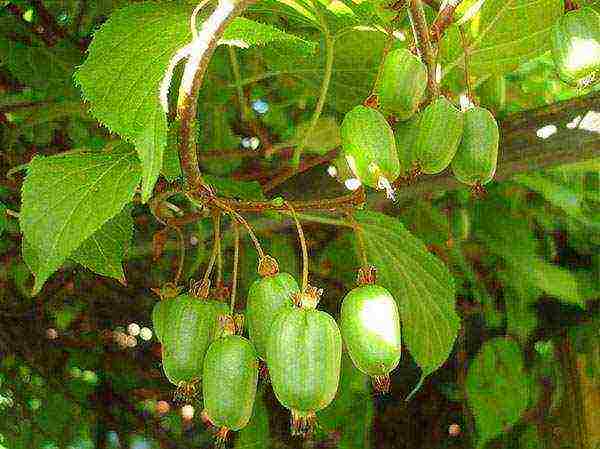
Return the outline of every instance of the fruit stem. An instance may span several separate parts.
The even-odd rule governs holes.
[[[376,274],[377,270],[375,266],[367,266],[366,267],[360,268],[358,272],[357,279],[357,283],[359,286],[364,285],[375,285],[377,278]]]
[[[464,72],[465,84],[467,91],[467,96],[471,103],[474,103],[474,99],[472,87],[470,79],[469,61],[470,55],[470,51],[467,45],[466,46],[466,41],[464,33],[463,26],[462,25],[458,27],[460,36],[462,49],[464,54]]]
[[[237,280],[239,260],[240,235],[238,225],[236,221],[232,217],[233,221],[234,239],[234,257],[233,264],[232,281],[231,292],[230,309],[230,313],[233,315],[235,307],[237,284]]]
[[[348,212],[347,216],[352,225],[352,227],[356,235],[359,252],[360,256],[362,260],[363,268],[367,269],[369,266],[366,248],[363,234],[363,230],[359,223],[355,219],[351,212]]]
[[[243,216],[223,202],[219,200],[215,199],[214,201],[216,206],[230,213],[234,219],[243,225],[246,229],[254,245],[259,257],[259,260],[264,258],[265,256],[264,252],[262,248],[258,239],[247,221]]]
[[[173,285],[177,286],[180,280],[183,271],[185,258],[185,243],[183,234],[181,228],[177,226],[173,226],[173,228],[176,232],[178,240],[178,246],[179,253],[178,266],[177,271],[174,278]]]
[[[293,207],[289,202],[285,201],[285,203],[289,209],[295,222],[302,251],[303,262],[302,285],[301,292],[306,292],[308,285],[308,262],[308,253],[307,246],[303,230],[301,224],[295,211]]]
[[[211,273],[215,263],[217,257],[217,253],[219,249],[220,233],[220,220],[221,216],[220,213],[216,213],[213,217],[213,247],[208,265],[204,275],[202,283],[205,284],[209,282]]]

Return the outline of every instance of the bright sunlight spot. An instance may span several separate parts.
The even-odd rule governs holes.
[[[579,125],[579,129],[581,129],[592,132],[600,133],[600,113],[595,111],[589,110],[581,121]]]
[[[385,298],[377,298],[364,303],[362,310],[360,312],[360,319],[367,329],[387,343],[394,344],[396,340],[396,329],[393,325],[393,321],[389,319],[395,312],[393,303]]]
[[[557,127],[554,125],[547,125],[537,130],[537,136],[542,139],[546,139],[553,135],[557,132]]]
[[[579,115],[578,115],[570,122],[565,126],[569,129],[576,129],[581,121],[582,117]]]
[[[570,42],[570,50],[566,59],[566,66],[569,71],[576,71],[581,68],[595,65],[600,58],[600,42],[594,39],[582,39],[577,37],[573,37]]]

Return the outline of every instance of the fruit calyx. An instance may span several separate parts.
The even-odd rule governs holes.
[[[197,377],[188,382],[182,382],[178,385],[173,394],[173,401],[176,403],[188,403],[192,402],[198,393],[198,385],[200,381]]]
[[[273,276],[279,273],[279,268],[278,263],[276,259],[269,255],[266,255],[259,260],[258,269],[258,274],[262,277],[266,277]]]
[[[300,436],[305,437],[313,433],[316,421],[316,416],[315,412],[310,411],[306,412],[302,412],[292,409],[291,412],[291,430],[292,436]]]
[[[379,105],[378,95],[374,94],[370,94],[365,100],[364,99],[363,106],[368,107],[373,109],[377,109]]]
[[[222,337],[234,335],[241,333],[243,329],[243,315],[241,321],[239,318],[239,313],[234,316],[230,315],[222,315],[218,317],[218,324],[221,331],[221,335]]]
[[[183,288],[178,286],[171,282],[166,282],[162,287],[158,288],[151,288],[151,291],[158,295],[161,300],[169,299],[177,297],[181,292]]]
[[[215,436],[215,448],[218,449],[222,449],[226,448],[229,431],[230,430],[226,427],[220,427]]]
[[[358,270],[357,279],[357,283],[359,286],[366,285],[374,285],[377,280],[377,267],[370,265],[372,266],[363,267]]]
[[[190,295],[198,299],[207,299],[209,295],[211,283],[210,279],[207,280],[199,281],[198,282],[190,281],[190,286],[189,291]]]
[[[377,392],[381,394],[386,394],[389,392],[390,388],[390,379],[389,375],[385,375],[381,376],[376,376],[372,378],[372,383],[375,390]]]
[[[315,309],[320,300],[323,293],[323,289],[308,285],[306,289],[303,292],[295,294],[292,297],[295,306],[301,308]]]

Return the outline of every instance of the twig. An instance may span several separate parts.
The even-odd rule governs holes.
[[[237,284],[237,280],[239,260],[240,236],[238,225],[236,219],[232,214],[232,224],[234,231],[234,258],[233,262],[232,283],[231,289],[230,312],[232,316],[234,314],[236,297]]]
[[[220,243],[220,213],[214,215],[213,222],[213,247],[207,268],[204,275],[203,280],[203,284],[208,285],[211,273],[217,257],[217,254]]]
[[[179,245],[178,246],[179,255],[178,264],[178,268],[174,280],[174,285],[177,286],[180,280],[183,271],[185,259],[185,242],[184,238],[183,233],[180,227],[176,226],[171,226],[176,232],[178,240]]]
[[[230,0],[220,0],[214,11],[203,24],[197,36],[190,44],[190,55],[185,65],[178,97],[176,124],[179,128],[179,154],[183,172],[191,192],[197,194],[203,203],[214,195],[209,186],[204,182],[199,168],[196,147],[195,131],[197,127],[196,119],[197,105],[199,94],[209,62],[227,26],[233,20],[243,12],[243,10],[255,0],[242,0],[234,3]]]
[[[430,34],[430,40],[433,42],[439,42],[447,28],[452,24],[454,16],[455,11],[460,4],[464,0],[454,0],[448,2],[442,10],[440,10],[433,23],[431,27]]]
[[[470,55],[470,51],[467,46],[463,28],[461,25],[459,28],[459,32],[461,40],[461,44],[464,54],[464,75],[468,98],[471,103],[475,102],[474,101],[473,91],[470,79],[469,61]]]
[[[307,246],[303,230],[297,215],[293,207],[289,202],[285,202],[285,204],[289,209],[296,225],[297,230],[301,248],[302,250],[303,265],[302,278],[302,292],[306,292],[308,287],[308,264],[309,262]]]
[[[351,212],[348,212],[347,216],[349,220],[352,224],[356,236],[360,254],[364,268],[368,268],[369,266],[366,248],[365,242],[364,241],[363,230],[359,223],[356,220]]]
[[[415,39],[420,55],[428,69],[428,83],[429,99],[436,98],[439,94],[439,88],[436,79],[436,64],[434,52],[430,40],[428,27],[422,3],[422,0],[410,0],[409,7],[409,15]]]

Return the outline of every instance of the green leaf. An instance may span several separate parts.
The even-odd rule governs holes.
[[[530,60],[542,54],[549,49],[549,32],[555,22],[563,13],[563,0],[487,0],[483,2],[474,0],[470,0],[461,5],[461,10],[467,13],[469,18],[464,25],[466,49],[469,56],[470,75],[477,77],[492,74],[502,74],[512,71],[522,63]],[[443,40],[442,46],[458,49],[450,52],[452,57],[445,59],[448,64],[444,69],[445,75],[463,61],[460,39],[455,27],[454,32],[447,33]],[[470,13],[466,12],[471,6],[476,6]]]
[[[82,244],[71,256],[72,259],[96,273],[116,279],[123,283],[125,282],[125,276],[123,271],[122,262],[128,249],[133,233],[133,221],[131,215],[131,209],[126,207],[123,211],[108,221]]]
[[[323,155],[341,144],[341,137],[339,125],[334,117],[320,117],[317,122],[315,127],[309,138],[304,146],[304,151],[308,153],[313,153]],[[310,125],[310,120],[299,124],[296,128],[293,143],[296,144],[302,141]]]
[[[16,42],[0,35],[0,65],[6,66],[9,72],[21,82],[31,87],[42,90],[52,98],[75,94],[71,81],[71,76],[81,59],[81,52],[71,43],[65,39],[60,41],[51,49],[41,42],[33,42],[29,45],[21,42]],[[1,33],[15,28],[11,25],[0,23]]]
[[[2,235],[7,228],[8,226],[8,217],[6,214],[7,208],[1,201],[0,203],[0,236],[3,236]]]
[[[232,22],[226,29],[222,38],[223,41],[238,41],[248,46],[265,45],[270,43],[286,41],[294,45],[295,49],[308,53],[314,52],[316,44],[289,33],[280,30],[272,26],[241,17],[239,17]]]
[[[423,242],[412,235],[397,219],[379,213],[366,211],[354,214],[362,229],[368,260],[378,269],[378,283],[390,290],[398,303],[402,321],[403,339],[422,372],[419,386],[427,376],[439,368],[447,359],[454,345],[460,325],[460,319],[455,310],[455,288],[454,281],[447,268],[438,258],[428,252]]]
[[[528,406],[533,388],[531,378],[525,370],[521,349],[515,341],[507,338],[499,337],[487,341],[470,364],[466,379],[466,387],[468,403],[474,416],[478,435],[477,448],[483,448],[488,441],[494,438],[515,424]]]
[[[112,131],[135,144],[142,166],[143,177],[142,198],[145,202],[150,197],[162,165],[162,156],[167,139],[167,121],[158,98],[159,85],[170,59],[176,51],[191,39],[189,24],[189,8],[149,2],[132,5],[116,11],[95,35],[85,62],[76,73],[76,81],[81,87],[84,97],[89,101],[92,114]]]
[[[125,204],[131,201],[136,187],[140,179],[140,167],[133,151],[122,147],[110,153],[94,154],[86,153],[59,155],[48,157],[35,157],[28,166],[28,174],[23,185],[20,224],[25,238],[37,254],[37,260],[28,263],[35,275],[34,294],[38,293],[45,282],[77,248],[106,222],[120,212]]]

